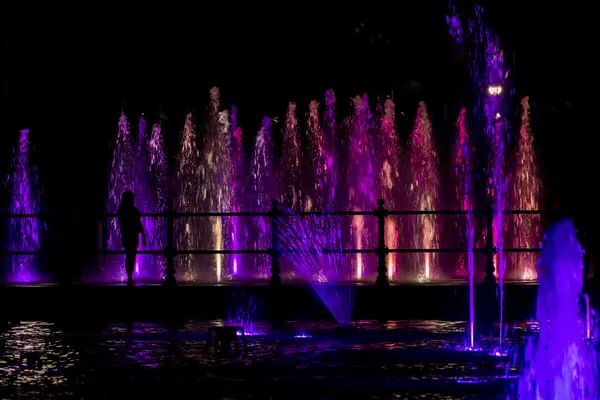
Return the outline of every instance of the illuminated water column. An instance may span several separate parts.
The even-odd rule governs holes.
[[[40,197],[36,169],[31,165],[30,152],[29,129],[20,130],[19,142],[13,151],[12,172],[9,178],[10,196],[9,213],[14,214],[40,214]],[[40,233],[43,227],[38,218],[10,219],[8,228],[9,250],[14,251],[38,251],[40,247]],[[22,283],[39,281],[41,277],[38,268],[36,256],[30,255],[14,255],[11,260],[12,266],[6,277],[8,282]]]
[[[399,190],[402,184],[400,173],[400,161],[399,157],[400,149],[400,144],[395,119],[395,104],[391,99],[387,99],[384,104],[383,113],[379,119],[378,146],[377,154],[378,166],[378,181],[380,188],[380,195],[385,201],[386,208],[391,210],[397,209],[400,204],[401,199]],[[400,242],[398,220],[392,217],[388,217],[385,222],[385,242],[388,248],[395,248],[399,247]],[[396,253],[392,253],[387,255],[387,275],[390,280],[395,277]]]
[[[178,189],[176,208],[177,212],[198,212],[200,203],[203,197],[200,169],[201,162],[200,153],[197,147],[197,132],[193,116],[190,112],[186,117],[185,123],[181,134],[177,173],[176,174]],[[198,218],[191,218],[187,220],[180,220],[176,226],[177,244],[177,249],[189,249],[198,248],[201,243],[201,224]],[[194,281],[198,277],[193,256],[188,254],[183,254],[176,257],[179,264],[180,279],[187,281]]]
[[[233,167],[231,157],[231,138],[229,114],[228,110],[220,111],[220,90],[215,87],[210,90],[210,104],[205,128],[202,152],[203,156],[201,167],[204,178],[202,189],[202,212],[231,212],[232,198],[232,175]],[[229,246],[231,236],[230,221],[227,217],[210,217],[211,223],[211,240],[209,245],[216,250],[222,250]],[[220,282],[225,275],[225,256],[218,253],[215,257],[215,282]]]
[[[530,112],[529,97],[524,97],[521,102],[521,125],[517,141],[517,145],[514,157],[515,164],[510,175],[510,187],[509,200],[510,208],[521,210],[538,210],[540,206],[540,198],[542,190],[537,168],[534,145],[534,139],[530,124]],[[539,247],[541,239],[541,219],[539,215],[524,215],[520,214],[512,216],[509,240],[513,241],[511,247],[518,248],[534,248]],[[517,253],[515,258],[518,277],[525,280],[531,280],[536,279],[536,273],[537,253]]]
[[[246,198],[247,192],[246,180],[247,174],[246,158],[243,146],[243,134],[242,129],[238,126],[237,111],[236,107],[232,105],[231,116],[231,127],[232,137],[231,156],[233,168],[232,173],[232,204],[231,211],[236,212],[246,211],[249,205]],[[243,224],[240,217],[233,217],[231,226],[232,230],[231,235],[232,245],[234,249],[241,249],[247,247],[248,229],[247,224]],[[241,258],[239,254],[235,254],[231,256],[231,271],[233,275],[238,275],[241,271]]]
[[[439,209],[439,164],[438,157],[434,142],[432,124],[429,117],[425,103],[421,101],[410,140],[410,164],[412,176],[412,180],[410,188],[414,209],[421,211],[433,211]],[[439,223],[436,215],[415,215],[413,219],[413,247],[418,249],[439,248]],[[419,253],[416,257],[415,269],[418,281],[425,282],[429,281],[437,275],[437,255],[433,253]]]
[[[285,124],[283,129],[282,152],[280,183],[282,192],[279,198],[282,206],[290,208],[295,211],[301,211],[302,194],[302,180],[300,175],[301,165],[301,152],[300,131],[296,111],[296,103],[290,102],[286,113]]]
[[[348,201],[349,209],[355,211],[363,211],[372,208],[374,203],[375,183],[375,172],[373,166],[374,156],[373,139],[369,128],[370,114],[366,94],[362,98],[358,95],[354,99],[354,112],[349,121],[349,131],[348,152],[349,159],[346,179],[348,191]],[[360,249],[367,245],[371,232],[369,221],[365,221],[365,215],[355,215],[352,220],[352,235],[354,247]],[[354,270],[354,279],[359,280],[363,278],[365,270],[365,257],[360,253],[356,255]]]

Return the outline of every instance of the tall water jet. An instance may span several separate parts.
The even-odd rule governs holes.
[[[511,175],[509,202],[509,208],[520,210],[538,210],[540,205],[541,181],[538,174],[533,143],[534,138],[530,125],[530,112],[529,97],[524,97],[521,102],[522,109],[521,114],[521,124],[514,161],[515,165]],[[534,248],[539,246],[541,235],[541,219],[539,215],[524,215],[520,214],[512,216],[511,221],[510,238],[512,242],[511,248]],[[535,268],[538,256],[534,253],[516,253],[515,261],[520,278],[526,280],[536,279]]]
[[[13,150],[12,173],[9,178],[10,192],[9,214],[40,214],[40,196],[36,168],[31,164],[30,153],[29,129],[20,130],[19,144]],[[43,228],[39,218],[25,217],[27,218],[14,218],[9,221],[8,232],[8,251],[40,251],[40,234]],[[13,255],[11,269],[6,276],[7,282],[23,283],[40,281],[41,277],[39,271],[39,261],[35,255]]]
[[[238,126],[237,109],[233,104],[231,112],[231,129],[232,133],[231,156],[233,168],[232,173],[232,202],[231,211],[236,212],[246,211],[246,204],[247,184],[245,179],[247,167],[243,144],[243,133],[241,127]],[[242,224],[239,217],[233,217],[231,227],[232,230],[231,235],[232,245],[234,249],[240,249],[247,245],[248,231],[247,224]],[[241,257],[237,254],[231,255],[231,274],[236,275],[240,272],[241,264]]]
[[[108,213],[117,213],[122,193],[127,190],[131,190],[137,195],[134,185],[136,181],[136,165],[134,147],[134,142],[128,120],[123,112],[119,119],[117,127],[117,136],[114,148],[109,183],[107,210]],[[108,235],[107,246],[109,250],[122,250],[120,232],[117,218],[111,218],[108,224]],[[125,281],[126,276],[124,260],[121,256],[118,261],[109,263],[105,267],[105,278],[110,280]],[[139,271],[135,270],[134,275],[136,277]]]
[[[387,209],[396,209],[400,203],[401,199],[400,185],[401,181],[400,172],[400,143],[396,126],[395,117],[395,104],[391,99],[387,99],[384,104],[384,112],[380,119],[379,124],[378,147],[377,156],[379,172],[378,182],[380,186],[380,195],[385,201]],[[398,224],[399,220],[388,216],[385,223],[385,243],[390,248],[395,248],[399,247],[400,237],[399,233],[401,229]],[[387,275],[389,279],[395,278],[396,253],[390,253],[387,258]]]
[[[420,102],[410,141],[410,164],[412,176],[412,181],[410,187],[414,209],[420,211],[433,211],[439,209],[439,181],[438,158],[434,143],[432,126],[425,102]],[[419,249],[439,248],[439,229],[437,215],[428,215],[417,215],[413,217],[413,247]],[[419,281],[425,282],[430,280],[437,275],[437,258],[435,253],[419,253],[416,258],[415,270]]]
[[[198,206],[202,199],[200,166],[201,162],[200,154],[197,145],[197,135],[196,126],[192,115],[190,112],[186,117],[184,127],[181,136],[178,160],[178,168],[176,173],[178,188],[176,208],[178,212],[198,212]],[[201,221],[197,218],[192,218],[182,223],[178,223],[176,231],[178,249],[193,249],[201,240]],[[179,263],[180,277],[186,281],[194,281],[197,275],[195,267],[194,258],[188,254],[182,254],[177,257]]]
[[[157,208],[156,187],[151,166],[150,151],[145,119],[141,117],[138,123],[138,133],[134,164],[134,170],[135,182],[130,183],[136,197],[136,206],[143,213],[153,213],[158,212]],[[145,278],[158,279],[162,274],[160,266],[160,262],[156,256],[152,255],[138,255],[136,261],[135,272],[138,277]],[[142,221],[147,238],[147,244],[150,249],[155,250],[163,250],[160,246],[160,239],[157,229],[157,224],[159,219],[152,217],[144,217]]]
[[[203,176],[202,195],[202,212],[231,212],[232,188],[232,181],[231,138],[229,114],[228,110],[220,111],[220,91],[215,87],[210,90],[210,102],[202,152],[204,157],[201,166],[201,171]],[[222,250],[230,247],[230,222],[228,218],[220,217],[211,217],[211,240],[209,244],[214,250]],[[215,257],[215,276],[216,282],[220,282],[224,277],[225,257],[218,253]]]
[[[373,140],[369,125],[371,117],[366,94],[362,98],[358,95],[354,99],[354,111],[349,121],[349,140],[348,144],[349,154],[347,177],[347,184],[349,189],[348,200],[349,209],[353,211],[362,211],[372,209],[374,202],[374,195],[375,175],[373,165],[374,153]],[[369,244],[371,231],[369,221],[365,222],[365,215],[355,215],[352,220],[351,235],[355,249],[362,249]],[[366,261],[363,254],[357,253],[353,267],[355,279],[360,281],[366,273]]]
[[[255,140],[254,150],[251,162],[251,179],[252,203],[250,207],[252,211],[261,212],[267,212],[271,207],[271,203],[273,199],[277,198],[277,187],[275,175],[273,170],[274,160],[274,148],[272,136],[272,119],[264,116],[260,130]],[[271,247],[271,239],[269,236],[269,221],[263,217],[255,217],[253,220],[253,231],[252,248],[258,250],[263,250]],[[256,256],[254,265],[257,269],[256,273],[258,277],[265,278],[269,276],[269,268],[263,258]]]
[[[311,161],[309,165],[312,171],[307,171],[310,178],[310,184],[304,200],[304,211],[323,210],[324,205],[327,194],[328,176],[332,165],[328,165],[329,155],[327,152],[324,132],[321,127],[319,119],[319,104],[314,100],[309,103],[307,138],[309,149],[309,154]]]
[[[330,209],[335,209],[337,205],[336,202],[336,191],[338,180],[339,154],[337,150],[338,146],[338,135],[336,117],[336,98],[332,88],[325,92],[325,98],[326,106],[324,114],[324,118],[323,131],[325,147],[327,149],[326,153],[327,178],[325,189],[326,194],[324,198],[325,203],[323,208]]]
[[[296,103],[290,102],[287,110],[283,132],[281,174],[280,181],[283,189],[279,199],[283,206],[291,208],[293,210],[297,211],[301,208],[302,192],[300,173],[301,145],[300,136],[300,131],[296,111]]]
[[[467,250],[466,257],[467,270],[469,281],[469,339],[471,349],[475,348],[474,334],[475,320],[474,283],[475,279],[474,242],[474,217],[472,211],[474,207],[474,198],[473,187],[471,178],[473,169],[472,153],[473,149],[469,135],[467,125],[467,110],[463,108],[460,113],[457,123],[457,132],[456,141],[454,147],[454,168],[457,180],[456,183],[456,195],[460,205],[460,210],[470,211],[465,216],[461,216],[459,221],[457,227],[466,240],[466,246]],[[464,258],[459,259],[459,271],[464,270]]]
[[[148,145],[150,161],[150,166],[153,178],[154,212],[164,212],[167,205],[167,197],[168,189],[167,185],[168,171],[168,157],[165,148],[161,124],[154,124]],[[164,249],[166,244],[166,225],[163,217],[155,220],[155,229],[153,241],[154,245],[153,247],[157,249]],[[162,257],[156,261],[160,272],[161,281],[164,276],[166,264],[166,260]]]
[[[344,283],[347,279],[347,272],[344,267],[343,241],[337,218],[316,214],[306,218],[286,218],[281,220],[278,238],[280,250],[289,258],[299,275],[308,282],[336,320],[341,325],[347,325],[351,323],[354,304],[354,286]]]
[[[525,354],[525,366],[517,388],[517,397],[522,399],[557,400],[594,400],[600,397],[600,384],[596,346],[596,340],[586,340],[586,318],[581,306],[583,278],[583,250],[577,239],[574,225],[570,220],[564,219],[552,225],[546,233],[538,270],[539,288],[537,298],[536,319],[540,325],[537,337],[530,338]]]

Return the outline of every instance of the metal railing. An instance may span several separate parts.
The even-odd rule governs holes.
[[[165,285],[175,285],[175,259],[176,255],[259,254],[271,255],[271,271],[270,285],[281,285],[280,257],[287,254],[292,254],[296,251],[279,248],[279,219],[284,217],[321,215],[336,216],[373,216],[377,218],[377,247],[362,249],[313,249],[314,253],[377,254],[377,271],[376,286],[389,286],[389,280],[387,276],[386,258],[389,253],[465,253],[470,252],[486,254],[486,281],[493,280],[495,271],[494,256],[497,252],[493,236],[493,228],[494,213],[491,208],[487,210],[472,210],[400,211],[386,210],[384,199],[379,199],[375,211],[335,211],[297,212],[289,213],[280,209],[277,201],[272,201],[272,208],[266,212],[175,212],[173,201],[169,200],[164,213],[142,213],[141,217],[162,217],[167,221],[166,244],[164,250],[138,250],[137,254],[163,254],[166,258],[166,266]],[[486,243],[485,247],[465,248],[388,248],[385,242],[385,221],[388,216],[441,215],[469,215],[486,215],[487,225]],[[182,217],[266,217],[271,219],[271,248],[255,250],[249,249],[177,249],[175,245],[174,221]],[[504,215],[542,215],[550,212],[543,210],[505,210]],[[26,250],[12,251],[0,251],[5,255],[35,255],[44,254],[43,250]],[[504,253],[517,253],[540,252],[541,248],[503,248]],[[42,214],[6,214],[7,219],[24,218],[42,218]],[[124,250],[102,250],[98,249],[95,254],[112,255],[126,254]],[[117,213],[106,213],[104,217],[117,218]]]

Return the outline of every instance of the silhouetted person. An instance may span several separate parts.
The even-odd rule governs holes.
[[[118,216],[120,231],[122,238],[122,245],[126,253],[126,257],[125,264],[128,277],[128,284],[133,285],[133,274],[136,262],[136,255],[139,244],[139,236],[142,235],[142,245],[146,247],[146,238],[141,220],[140,212],[135,206],[135,202],[134,193],[127,189],[122,195],[121,201],[118,212]]]

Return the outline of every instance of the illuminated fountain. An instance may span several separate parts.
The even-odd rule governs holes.
[[[400,145],[395,118],[395,104],[391,99],[387,99],[384,104],[383,111],[383,115],[379,115],[377,142],[377,152],[378,181],[380,188],[380,198],[384,199],[386,207],[391,210],[398,209],[402,199],[400,190],[402,182],[400,171],[400,162],[399,157]],[[392,217],[387,217],[385,223],[385,242],[388,248],[398,248],[400,244],[400,235],[401,227],[399,227],[399,220]],[[387,255],[387,275],[390,280],[394,279],[396,274],[396,254],[392,253]]]
[[[298,212],[301,208],[301,201],[303,195],[301,185],[300,167],[301,153],[300,130],[296,112],[296,103],[290,102],[288,106],[283,133],[281,172],[280,180],[282,190],[279,199],[282,206]]]
[[[201,194],[201,212],[230,212],[232,204],[232,171],[231,148],[231,127],[228,110],[220,111],[220,93],[218,88],[212,88],[210,92],[210,105],[203,139],[201,170],[202,179]],[[230,219],[223,217],[211,217],[209,241],[202,242],[210,248],[220,250],[230,247],[231,238]],[[215,254],[214,274],[216,282],[220,282],[229,272],[223,271],[226,264],[224,254]]]
[[[463,108],[460,113],[457,123],[457,132],[456,141],[454,147],[454,168],[457,180],[456,189],[456,196],[459,201],[461,210],[472,211],[474,208],[474,194],[472,181],[473,165],[473,150],[467,126],[467,110]],[[474,293],[475,271],[475,263],[473,250],[475,238],[474,229],[474,217],[472,212],[460,217],[457,228],[466,241],[467,254],[459,260],[459,272],[465,271],[465,257],[466,259],[466,269],[469,281],[469,342],[471,350],[475,348],[475,308]]]
[[[597,400],[600,396],[600,384],[596,346],[596,339],[590,338],[587,333],[590,328],[587,324],[590,320],[582,310],[583,258],[583,251],[576,237],[576,231],[571,220],[563,219],[555,224],[547,231],[538,269],[539,287],[537,301],[536,319],[539,324],[539,332],[536,337],[530,338],[525,354],[525,365],[515,394],[521,399],[558,400]],[[595,325],[593,330],[598,334]]]
[[[274,146],[272,136],[272,120],[268,117],[264,117],[261,126],[261,128],[255,140],[255,144],[251,164],[251,203],[249,208],[253,211],[260,212],[264,212],[272,208],[271,203],[273,199],[277,198],[277,184],[275,175],[273,170],[274,160]],[[253,249],[267,249],[271,247],[270,226],[270,222],[267,218],[261,217],[255,217],[253,220],[253,227],[251,244]],[[262,278],[266,278],[270,276],[269,269],[270,268],[265,257],[255,256],[253,264],[257,270],[252,275]]]
[[[322,215],[316,214],[309,217],[303,217],[281,218],[279,230],[279,248],[295,269],[300,278],[309,283],[324,304],[340,325],[349,325],[352,319],[355,291],[353,286],[346,283],[351,277],[349,271],[345,269],[345,258],[342,252],[343,244],[339,220],[335,218]]]
[[[186,117],[184,127],[181,135],[180,148],[178,160],[178,167],[176,175],[178,187],[178,192],[176,206],[177,212],[199,212],[198,206],[202,200],[200,167],[201,163],[200,153],[197,147],[197,135],[196,126],[192,115],[190,112]],[[185,250],[195,248],[201,239],[203,233],[201,220],[197,218],[190,218],[186,220],[180,219],[176,226],[176,248]],[[185,281],[195,281],[197,276],[194,256],[187,254],[182,254],[177,257],[179,278]]]
[[[411,136],[410,151],[410,164],[412,177],[410,189],[414,209],[420,211],[432,211],[439,210],[439,184],[438,157],[434,142],[432,124],[429,117],[425,103],[420,102],[415,123]],[[414,248],[420,249],[439,248],[439,236],[440,236],[438,219],[436,215],[414,215],[413,220],[412,244]],[[419,281],[428,282],[437,275],[437,257],[435,253],[417,253],[415,259],[414,270]]]
[[[149,144],[150,140],[148,137],[146,127],[146,121],[142,116],[138,123],[138,133],[134,163],[134,172],[135,182],[131,182],[131,186],[135,188],[136,206],[141,212],[151,213],[160,212],[158,208],[158,201],[156,185],[154,181],[154,175],[151,165],[151,158]],[[148,255],[138,255],[136,259],[135,273],[138,278],[155,279],[159,279],[163,276],[162,265],[164,260],[162,256]],[[143,217],[142,221],[147,239],[147,243],[148,249],[155,250],[163,250],[162,242],[159,230],[160,225],[156,225],[162,223],[161,218],[147,217]]]
[[[538,210],[540,206],[541,183],[538,174],[533,143],[534,138],[530,125],[530,111],[529,100],[526,96],[521,102],[522,109],[521,114],[521,125],[519,134],[517,138],[517,146],[514,159],[515,165],[510,176],[510,191],[508,200],[510,209],[527,210]],[[541,235],[541,219],[539,215],[515,215],[511,217],[510,236],[511,243],[509,247],[518,248],[535,248],[539,246]],[[518,278],[525,280],[531,280],[536,279],[535,267],[537,260],[537,253],[518,253],[512,256],[519,274]]]
[[[29,129],[20,130],[19,144],[13,149],[12,173],[9,178],[10,192],[10,198],[9,213],[14,214],[40,214],[40,195],[38,186],[36,169],[31,165],[30,154]],[[9,221],[8,232],[8,250],[13,251],[36,251],[40,249],[40,234],[43,227],[39,218],[14,218]],[[6,277],[6,281],[17,283],[37,282],[41,280],[38,257],[34,255],[12,255],[12,266]]]
[[[358,95],[354,99],[354,114],[345,122],[349,129],[349,138],[348,142],[349,154],[346,182],[348,190],[347,206],[350,211],[362,211],[372,209],[375,202],[374,195],[375,173],[373,165],[374,152],[372,132],[369,125],[371,117],[366,94],[362,98]],[[355,215],[352,220],[351,233],[352,243],[355,249],[362,249],[369,246],[374,225],[372,220],[362,215]],[[367,275],[366,266],[366,258],[363,254],[357,253],[353,267],[355,280],[361,280]]]
[[[150,167],[153,178],[153,189],[154,207],[153,212],[159,213],[164,211],[167,205],[168,159],[164,145],[164,141],[162,132],[162,128],[160,124],[154,124],[148,145],[148,149],[150,161]],[[163,218],[156,218],[154,221],[154,236],[149,240],[153,249],[164,249],[166,245],[166,224]],[[160,256],[155,261],[162,279],[163,279],[166,265],[166,260]]]
[[[237,108],[232,105],[231,116],[231,130],[232,134],[231,157],[233,167],[231,179],[232,179],[232,189],[231,196],[232,200],[231,211],[236,212],[240,212],[245,211],[247,190],[247,181],[245,172],[247,168],[243,144],[243,134],[242,129],[238,126],[237,113]],[[231,240],[233,249],[242,249],[246,245],[249,232],[247,224],[243,224],[241,217],[231,217]],[[241,255],[235,254],[231,256],[231,275],[239,275],[241,268]]]
[[[327,159],[323,164],[327,169],[326,178],[324,184],[324,191],[323,202],[325,200],[324,209],[335,209],[337,206],[337,202],[336,190],[338,186],[339,174],[338,169],[339,163],[338,138],[338,132],[336,120],[336,99],[333,89],[328,89],[325,94],[326,106],[324,116],[323,133],[326,152],[323,152],[323,157]]]
[[[122,193],[126,190],[131,190],[135,195],[136,207],[143,213],[156,212],[158,200],[153,189],[155,187],[149,151],[149,144],[146,131],[146,121],[140,117],[137,142],[134,139],[126,115],[122,113],[118,123],[117,136],[114,149],[109,182],[107,213],[117,213]],[[134,278],[158,280],[162,277],[161,264],[157,257],[146,255],[139,255],[134,272]],[[113,281],[126,281],[126,276],[124,262],[124,256],[119,256],[117,261],[112,260],[105,265],[104,278]],[[111,218],[108,225],[108,238],[107,245],[109,250],[122,250],[119,227],[117,218]],[[161,250],[160,241],[156,239],[158,235],[155,229],[155,220],[150,218],[143,218],[149,246],[153,249]]]

